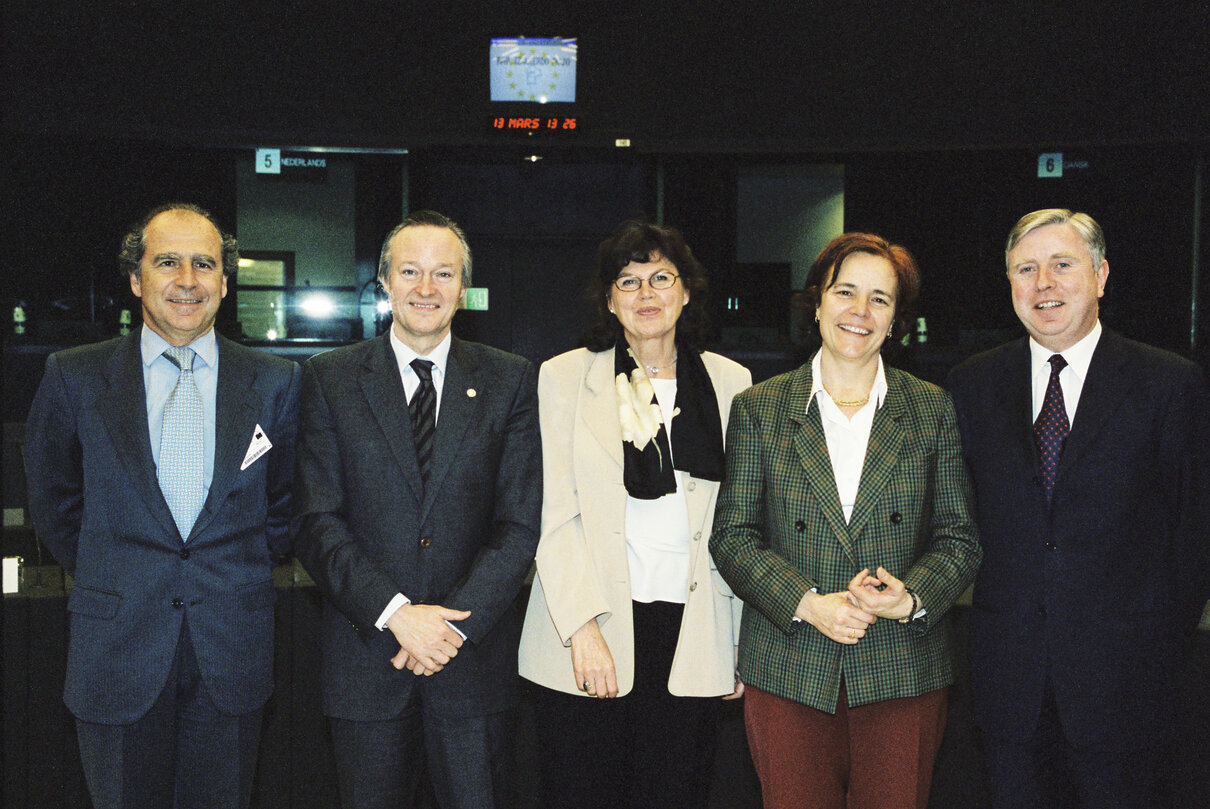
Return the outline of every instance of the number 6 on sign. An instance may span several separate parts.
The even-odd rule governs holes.
[[[1062,177],[1063,173],[1063,153],[1045,153],[1038,156],[1037,178],[1053,178]]]

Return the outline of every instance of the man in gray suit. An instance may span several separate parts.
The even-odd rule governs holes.
[[[509,711],[516,702],[516,656],[521,618],[514,602],[537,549],[541,496],[541,466],[534,368],[520,357],[452,337],[449,326],[470,279],[471,255],[463,230],[443,215],[424,210],[410,215],[385,238],[378,275],[390,299],[395,323],[385,336],[314,357],[304,369],[294,520],[299,558],[326,596],[322,628],[324,713],[331,718],[342,804],[347,808],[410,806],[422,760],[427,756],[431,779],[442,809],[506,806]]]
[[[82,760],[94,807],[146,808],[247,806],[264,705],[272,690],[274,610],[271,558],[288,550],[289,501],[301,371],[298,365],[234,343],[216,334],[214,320],[239,256],[234,238],[222,234],[210,215],[193,205],[173,204],[153,210],[125,237],[119,261],[142,305],[144,328],[129,335],[52,354],[28,418],[25,448],[31,515],[39,536],[75,582],[68,601],[71,626],[64,699],[76,719]]]

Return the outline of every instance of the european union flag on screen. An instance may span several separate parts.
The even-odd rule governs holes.
[[[577,39],[569,38],[492,38],[490,49],[490,89],[492,101],[530,102],[575,102],[577,53]]]

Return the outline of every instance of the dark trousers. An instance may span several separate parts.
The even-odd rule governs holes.
[[[983,735],[994,809],[1023,809],[1037,807],[1052,809],[1161,809],[1172,804],[1166,793],[1160,775],[1162,761],[1161,748],[1153,733],[1141,738],[1137,728],[1120,728],[1122,744],[1118,750],[1077,750],[1069,742],[1062,729],[1052,685],[1049,680],[1037,727],[1030,738],[1023,740],[999,738],[987,732]]]
[[[249,805],[263,710],[237,716],[224,715],[215,707],[199,671],[187,624],[183,623],[173,664],[166,685],[149,712],[132,725],[107,725],[76,720],[83,767],[94,809],[233,809]]]
[[[330,718],[342,809],[405,809],[417,804],[417,788],[426,765],[435,796],[442,809],[506,809],[512,805],[509,767],[514,716],[509,711],[469,717],[451,717],[428,709],[421,696],[422,688],[417,688],[400,718],[378,721],[360,721]]]
[[[683,612],[682,604],[634,602],[635,658],[635,684],[630,694],[610,700],[583,697],[534,686],[535,716],[541,762],[543,806],[547,809],[637,809],[705,806],[714,757],[719,698],[676,697],[668,692],[668,680]]]
[[[835,715],[747,686],[745,691],[745,722],[752,759],[761,782],[764,809],[885,809],[889,807],[927,809],[935,757],[941,741],[947,714],[947,687],[915,697],[887,700],[849,709],[842,684]]]

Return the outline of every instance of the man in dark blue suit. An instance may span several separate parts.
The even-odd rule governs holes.
[[[125,237],[119,259],[142,306],[143,328],[131,335],[52,354],[28,418],[25,448],[31,514],[37,534],[73,578],[65,702],[76,718],[81,756],[95,808],[245,807],[249,802],[263,707],[272,689],[274,598],[271,558],[288,550],[289,503],[301,370],[297,365],[239,345],[214,333],[214,320],[239,256],[234,238],[223,235],[210,215],[194,205],[174,204],[154,210]]]
[[[1097,312],[1108,274],[1103,231],[1090,216],[1049,208],[1023,216],[1008,236],[1006,259],[1014,309],[1030,336],[977,356],[955,368],[948,379],[977,496],[977,515],[984,555],[974,589],[971,647],[974,708],[983,734],[995,807],[1162,807],[1164,740],[1174,706],[1173,673],[1178,656],[1206,601],[1210,475],[1210,398],[1202,369],[1176,355],[1126,339],[1101,326]],[[1156,270],[1155,283],[1167,283]]]
[[[442,214],[424,211],[411,214],[385,238],[378,276],[389,296],[395,322],[383,337],[314,357],[304,368],[295,499],[297,555],[326,595],[322,628],[324,711],[331,719],[342,805],[348,809],[409,807],[424,760],[442,809],[484,809],[509,805],[510,711],[516,700],[520,616],[515,601],[537,547],[542,487],[535,372],[528,360],[451,336],[450,324],[470,280],[471,256],[464,232]]]

